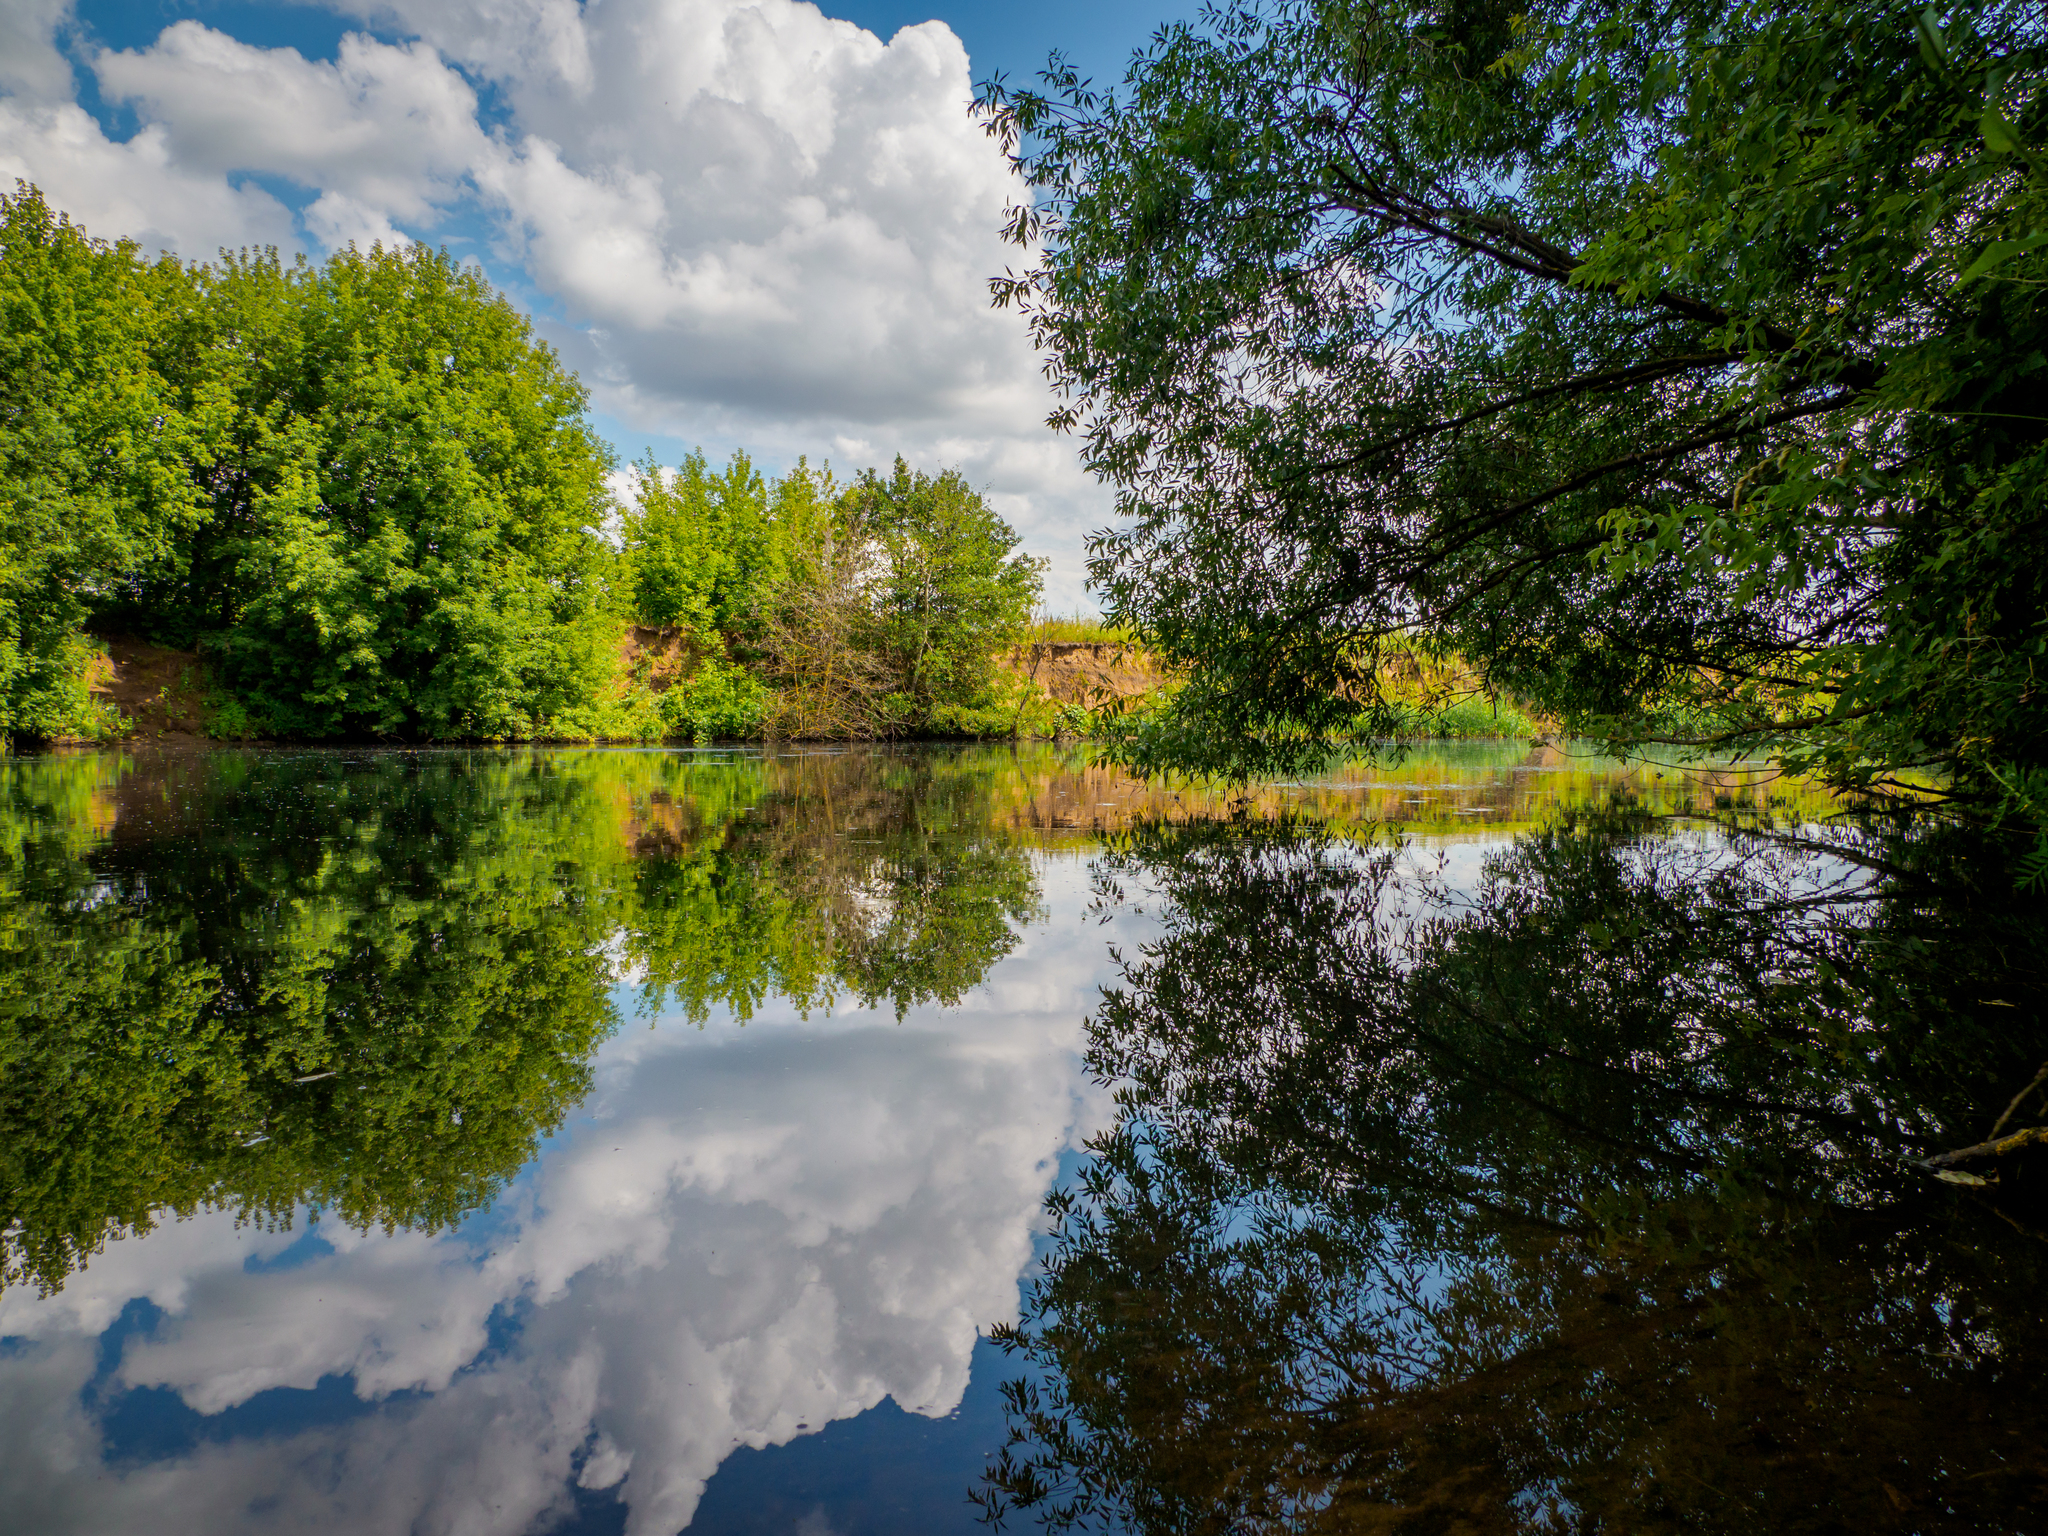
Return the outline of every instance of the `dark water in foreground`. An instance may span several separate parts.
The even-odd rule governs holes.
[[[1816,795],[1733,771],[1697,780],[1514,747],[1458,747],[1231,801],[1133,785],[1055,751],[245,753],[0,759],[0,1526],[11,1532],[970,1532],[978,1522],[1149,1532],[2031,1531],[2048,1527],[2048,1157],[2043,903],[1950,834],[1849,825]]]

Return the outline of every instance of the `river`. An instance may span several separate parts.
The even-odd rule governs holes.
[[[2042,905],[1946,834],[1852,818],[1814,789],[1746,767],[1684,772],[1517,744],[1450,744],[1246,793],[1136,783],[1055,747],[733,751],[243,751],[63,754],[0,761],[0,1164],[8,1283],[0,1293],[0,1499],[9,1532],[949,1533],[1004,1526],[1157,1531],[2024,1530],[2044,1524],[2042,1148],[1967,1149],[2043,1123]]]

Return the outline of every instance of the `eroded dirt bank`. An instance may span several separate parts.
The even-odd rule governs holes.
[[[1014,648],[1004,660],[1011,670],[1035,683],[1057,702],[1092,707],[1112,699],[1142,696],[1159,688],[1168,678],[1148,653],[1128,645],[1113,643],[1047,642]]]
[[[94,700],[117,710],[128,727],[120,739],[131,745],[197,745],[211,740],[208,675],[198,652],[168,648],[126,636],[99,637],[106,655],[93,664],[88,683]],[[1144,650],[1117,643],[1047,642],[1013,648],[1001,663],[1061,704],[1092,708],[1113,700],[1148,695],[1167,681],[1167,675]],[[689,676],[700,659],[697,647],[678,630],[636,625],[627,627],[620,641],[620,677],[660,692]]]
[[[123,740],[136,743],[188,744],[208,740],[207,682],[204,666],[195,652],[168,648],[124,636],[102,637],[105,656],[94,663],[87,680],[94,701],[115,707],[130,727]]]

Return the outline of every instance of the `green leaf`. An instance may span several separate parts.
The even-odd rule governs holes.
[[[1942,36],[1938,13],[1930,6],[1916,18],[1919,49],[1923,60],[1931,70],[1938,74],[1946,72],[1947,52]]]
[[[1989,243],[1957,280],[1958,284],[1967,283],[1997,267],[2012,257],[2033,249],[2048,239],[2048,233],[2037,232],[2020,240],[1996,240]]]
[[[1995,105],[1987,104],[1980,120],[1980,130],[1988,148],[1997,153],[2017,154],[2024,153],[2024,147],[2012,125],[2005,119]]]

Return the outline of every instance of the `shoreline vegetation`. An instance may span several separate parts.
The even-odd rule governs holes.
[[[445,738],[431,744],[374,737],[294,738],[253,730],[246,706],[216,683],[202,651],[173,649],[129,635],[85,636],[84,680],[92,711],[91,729],[50,736],[33,745],[75,747],[221,744],[446,745],[767,744],[782,741],[1069,741],[1114,737],[1169,701],[1177,680],[1144,648],[1093,618],[1040,615],[1019,641],[994,654],[994,701],[1013,712],[986,731],[799,735],[767,728],[778,715],[771,696],[755,729],[719,733],[667,730],[663,701],[671,691],[701,689],[705,662],[687,630],[630,624],[621,637],[607,718],[626,724],[612,733],[558,729],[489,739]],[[1435,667],[1416,658],[1395,681],[1409,725],[1394,741],[1549,741],[1559,738],[1556,723],[1535,715],[1513,699],[1488,698],[1470,670],[1456,665]]]
[[[9,748],[125,740],[432,743],[1129,738],[1175,697],[1185,680],[1135,633],[1087,616],[1039,613],[1043,564],[958,470],[894,466],[842,476],[806,458],[772,478],[741,451],[716,468],[698,451],[672,469],[648,456],[625,469],[587,422],[587,390],[478,271],[427,249],[345,248],[321,265],[264,249],[193,263],[95,239],[21,182],[0,204],[0,385],[11,405],[0,433],[0,729]],[[1399,735],[1528,737],[1546,727],[1461,664],[1411,656],[1385,670]]]

